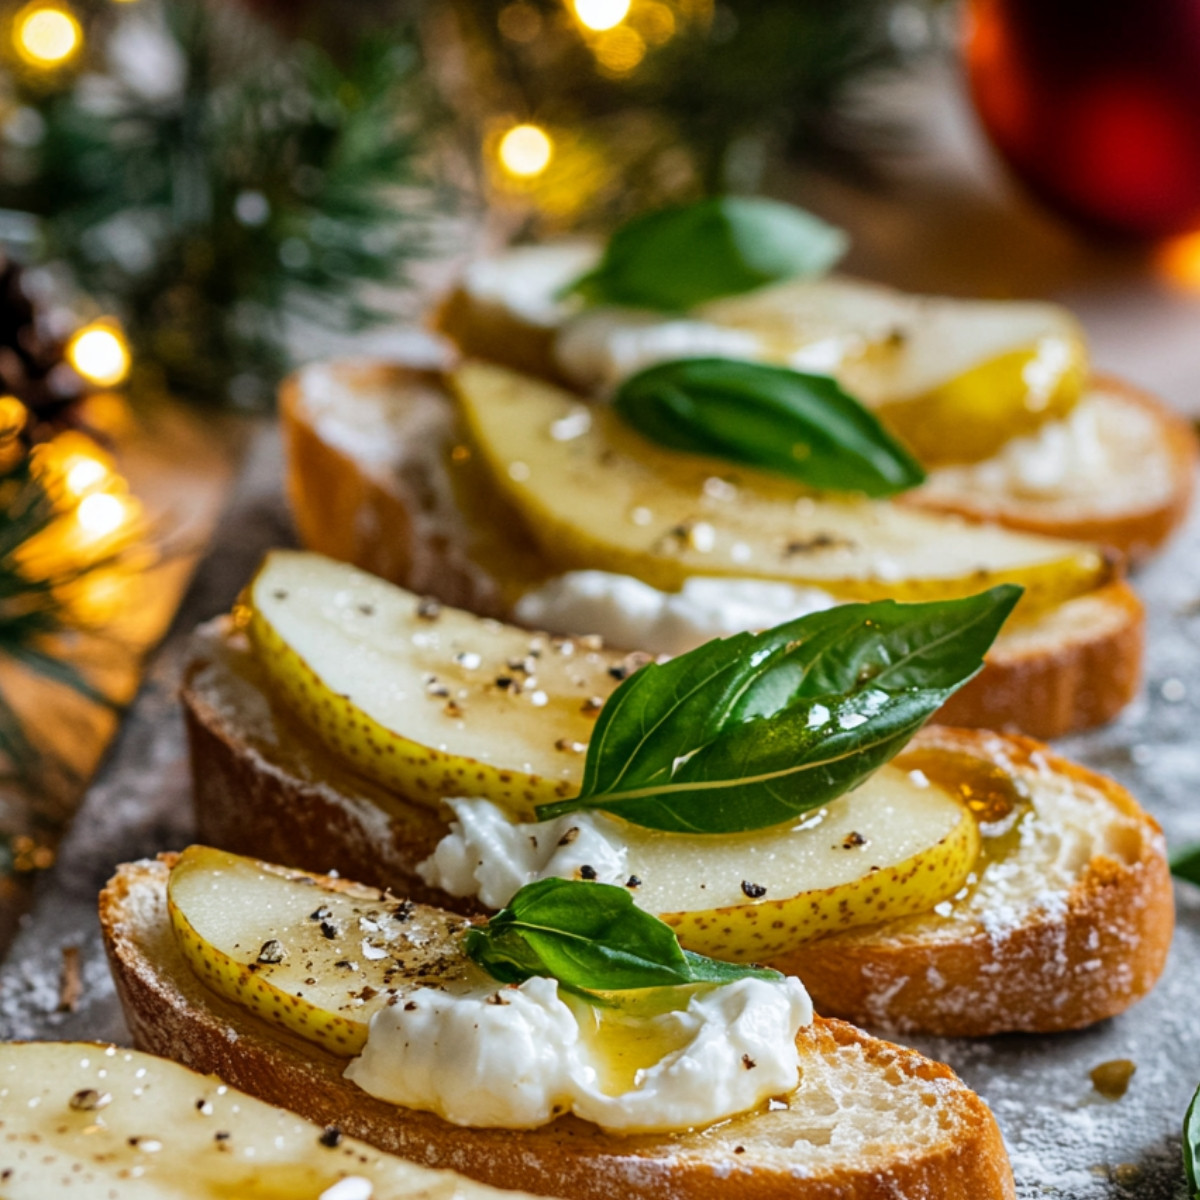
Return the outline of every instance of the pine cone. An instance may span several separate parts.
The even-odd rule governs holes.
[[[31,441],[42,440],[55,430],[75,424],[72,413],[85,392],[84,382],[65,360],[65,341],[48,333],[35,305],[24,290],[21,266],[0,253],[0,394],[14,395],[30,413],[24,436]]]

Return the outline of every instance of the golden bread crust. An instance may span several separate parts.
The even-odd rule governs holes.
[[[895,941],[884,926],[810,943],[781,965],[804,979],[821,1012],[880,1027],[947,1035],[986,1035],[1013,1030],[1048,1031],[1079,1027],[1121,1012],[1150,990],[1163,968],[1173,926],[1173,898],[1161,830],[1114,781],[1059,758],[1031,739],[933,726],[919,734],[912,747],[938,746],[1005,764],[1015,771],[1043,769],[1094,789],[1132,819],[1137,833],[1130,861],[1092,860],[1062,910],[1051,919],[1036,913],[996,934],[971,927],[955,940]],[[239,853],[339,874],[463,912],[481,911],[473,902],[454,899],[425,885],[415,870],[446,832],[446,823],[433,808],[390,796],[339,767],[276,710],[272,745],[248,738],[213,686],[213,673],[232,669],[203,651],[190,668],[182,695],[191,747],[198,831],[202,841]]]
[[[920,737],[920,744],[1007,762],[1016,772],[1050,772],[1095,790],[1138,826],[1136,835],[1124,838],[1125,862],[1101,853],[1091,858],[1063,902],[1001,931],[976,923],[948,941],[897,936],[885,925],[819,939],[776,966],[799,973],[821,1012],[898,1032],[934,1032],[951,1036],[983,1036],[1003,1030],[1047,1033],[1081,1028],[1124,1011],[1150,991],[1164,969],[1174,927],[1174,897],[1162,833],[1157,824],[1117,782],[1060,757],[1034,739],[931,726]]]
[[[846,1058],[922,1091],[941,1113],[943,1128],[935,1146],[913,1148],[897,1143],[889,1156],[868,1152],[861,1160],[806,1171],[798,1153],[794,1167],[783,1143],[771,1144],[770,1132],[778,1114],[759,1112],[736,1118],[711,1129],[677,1135],[612,1136],[570,1116],[535,1131],[477,1130],[452,1125],[432,1114],[406,1110],[373,1098],[342,1077],[345,1061],[268,1025],[206,989],[190,971],[175,946],[165,909],[166,878],[173,855],[122,866],[100,895],[100,919],[116,985],[136,1045],[219,1077],[244,1091],[426,1166],[447,1167],[486,1183],[575,1200],[607,1200],[616,1194],[646,1200],[719,1200],[746,1193],[765,1200],[1007,1200],[1016,1194],[1003,1142],[990,1109],[946,1067],[837,1022],[820,1020],[799,1036],[803,1060]],[[323,882],[340,889],[354,886],[335,879]]]
[[[1000,499],[977,492],[961,492],[952,497],[931,496],[919,489],[905,496],[902,502],[933,511],[948,512],[1021,530],[1100,544],[1119,552],[1129,563],[1138,564],[1151,557],[1186,519],[1194,492],[1200,445],[1191,424],[1159,398],[1114,376],[1100,373],[1091,381],[1095,388],[1120,395],[1124,402],[1151,415],[1161,430],[1169,461],[1170,489],[1160,502],[1119,512],[1101,513],[1083,511],[1070,517],[1035,500],[1023,501],[1014,497]]]

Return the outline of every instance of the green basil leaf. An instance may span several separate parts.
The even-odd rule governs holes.
[[[889,433],[875,415],[847,393],[831,377],[801,373],[783,367],[725,358],[697,358],[671,361],[652,366],[623,381],[612,402],[619,415],[645,437],[666,447],[757,467],[793,478],[819,490],[860,492],[873,497],[890,496],[923,483],[926,474],[916,459]]]
[[[764,631],[716,640],[662,664],[649,664],[621,683],[601,710],[588,750],[579,797],[537,807],[542,820],[583,809],[601,809],[644,827],[676,832],[727,833],[766,828],[822,805],[853,788],[894,756],[953,692],[982,669],[984,655],[1021,595],[1021,587],[1004,585],[968,598],[919,604],[886,601],[838,606]]]
[[[1200,1196],[1200,1088],[1191,1100],[1184,1119],[1182,1143],[1183,1159],[1189,1190],[1188,1195],[1194,1198]]]
[[[1200,886],[1200,843],[1193,843],[1173,853],[1170,858],[1170,871],[1176,877]]]
[[[842,256],[849,242],[844,232],[793,206],[759,198],[724,196],[644,214],[623,225],[612,235],[599,266],[566,289],[583,296],[590,303],[628,306],[681,312],[721,296],[733,295],[788,278],[821,276]]]
[[[504,983],[518,983],[535,976],[549,976],[569,990],[586,993],[727,982],[746,977],[781,979],[779,973],[767,969],[723,963],[681,949],[673,931],[659,919],[635,906],[627,890],[612,885],[548,878],[525,886],[485,926],[470,928],[464,939],[464,952],[492,976]]]

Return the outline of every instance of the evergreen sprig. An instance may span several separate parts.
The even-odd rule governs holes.
[[[285,41],[243,9],[191,0],[161,0],[159,7],[140,14],[112,4],[89,27],[89,46],[127,37],[136,21],[155,65],[151,82],[114,69],[49,92],[41,85],[24,99],[40,118],[40,135],[0,157],[0,206],[38,218],[40,258],[66,263],[83,291],[114,309],[125,322],[134,347],[135,386],[162,385],[189,396],[249,404],[268,403],[278,375],[289,365],[288,336],[308,326],[354,331],[390,315],[369,289],[406,284],[408,266],[425,244],[431,195],[419,176],[419,133],[427,109],[418,102],[420,54],[409,28],[363,36],[344,62],[336,63],[313,44]]]
[[[27,551],[65,515],[27,459],[0,479],[0,657],[42,678],[71,690],[95,704],[111,707],[115,701],[93,683],[76,660],[63,652],[59,639],[93,632],[79,617],[70,597],[92,574],[117,567],[125,554],[127,542],[80,562],[47,557],[33,564]],[[32,737],[6,692],[0,688],[0,777],[35,783],[47,764],[39,741]]]

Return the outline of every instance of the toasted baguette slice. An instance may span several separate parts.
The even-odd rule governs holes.
[[[471,503],[455,485],[446,462],[459,438],[454,407],[436,374],[380,364],[320,364],[292,376],[282,388],[282,419],[288,459],[288,492],[299,533],[306,546],[453,605],[503,619],[512,619],[512,606],[520,592],[545,577],[549,570],[496,501]],[[941,715],[950,723],[1024,732],[1047,739],[1107,722],[1132,699],[1140,682],[1144,621],[1141,604],[1128,584],[1119,579],[1022,624],[1009,625],[989,654],[987,670],[954,696]]]
[[[1173,899],[1162,834],[1155,822],[1116,783],[1052,755],[1046,747],[1024,738],[932,727],[915,738],[912,748],[939,747],[1002,765],[1029,794],[1034,813],[1017,845],[985,867],[970,893],[936,912],[811,942],[781,964],[804,980],[820,1012],[881,1028],[946,1035],[983,1035],[1015,1030],[1046,1032],[1078,1028],[1121,1012],[1149,991],[1163,969],[1173,927]],[[183,695],[191,751],[197,824],[201,840],[235,852],[340,874],[460,911],[477,911],[472,904],[430,889],[414,870],[447,831],[448,824],[433,808],[386,792],[340,766],[271,701],[258,666],[241,638],[215,623],[199,632]]]
[[[1000,1200],[1014,1195],[1011,1172],[996,1123],[986,1105],[947,1068],[837,1022],[819,1020],[800,1034],[802,1081],[783,1106],[746,1114],[705,1130],[669,1135],[611,1136],[571,1116],[530,1132],[453,1126],[433,1114],[408,1110],[377,1100],[342,1077],[346,1061],[265,1023],[208,990],[193,974],[176,948],[165,905],[170,856],[123,866],[100,896],[100,918],[119,995],[137,1044],[221,1077],[271,1103],[285,1103],[311,1121],[330,1123],[387,1151],[431,1166],[448,1167],[495,1186],[515,1186],[572,1200],[607,1200],[614,1196],[669,1200],[706,1200],[752,1194],[763,1200],[858,1200],[936,1196],[949,1200]],[[346,891],[363,890],[343,880],[323,880],[322,884]]]
[[[1193,492],[1198,451],[1196,436],[1188,423],[1162,401],[1113,376],[1095,375],[1074,417],[1086,461],[1054,488],[1039,488],[1028,472],[1009,468],[1014,456],[1029,449],[1011,444],[983,463],[933,470],[926,485],[906,497],[906,503],[993,521],[1020,529],[1097,542],[1120,552],[1131,562],[1141,561],[1156,551],[1185,518]],[[540,303],[537,283],[519,304],[510,293],[479,285],[470,272],[433,314],[432,324],[467,357],[483,358],[569,386],[555,355],[556,337],[565,312],[556,304]],[[548,263],[554,279],[574,277],[594,259],[595,248],[581,243],[575,256],[569,247],[523,248],[520,252],[537,276],[539,251],[562,260]],[[1049,433],[1039,451],[1043,458],[1056,451],[1056,433]]]
[[[242,1200],[281,1200],[282,1196],[321,1200],[517,1200],[529,1193],[501,1192],[457,1175],[436,1171],[381,1153],[362,1142],[318,1126],[169,1061],[139,1052],[94,1043],[0,1043],[0,1193],[8,1200],[46,1200],[57,1195],[82,1200],[204,1200],[223,1195]]]

